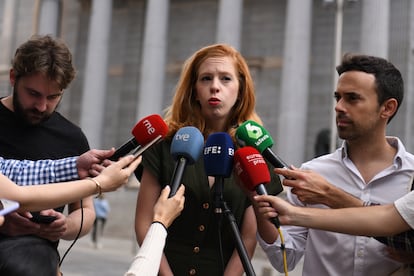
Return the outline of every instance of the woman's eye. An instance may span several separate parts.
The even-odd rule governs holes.
[[[207,76],[205,76],[201,78],[202,81],[206,81],[211,80],[211,77]]]

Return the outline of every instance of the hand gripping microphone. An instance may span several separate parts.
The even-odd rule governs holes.
[[[234,151],[234,146],[231,137],[228,133],[224,132],[217,132],[209,135],[206,142],[204,149],[204,163],[206,175],[215,177],[214,189],[215,201],[215,213],[222,213],[221,205],[223,194],[223,190],[224,178],[228,178],[232,174]]]
[[[143,118],[138,122],[132,130],[133,137],[116,150],[115,152],[109,159],[113,161],[117,161],[121,157],[126,155],[134,149],[137,148],[137,152],[135,152],[135,155],[141,154],[148,147],[140,148],[146,145],[151,145],[163,138],[164,138],[168,131],[168,127],[162,118],[158,114],[154,114]]]
[[[191,126],[186,126],[178,130],[173,138],[170,149],[170,152],[173,158],[176,162],[176,164],[171,181],[170,186],[171,188],[169,197],[173,197],[181,184],[182,179],[186,165],[190,165],[195,163],[200,156],[204,145],[204,138],[200,131],[196,128]]]
[[[274,167],[279,168],[288,168],[289,166],[272,151],[271,148],[273,145],[273,140],[267,131],[259,124],[253,121],[249,120],[238,127],[236,131],[236,136],[238,143],[242,146],[250,146],[256,148]]]
[[[252,191],[256,191],[258,195],[268,195],[267,191],[264,185],[271,181],[270,174],[266,162],[258,150],[250,146],[246,146],[237,150],[234,156],[234,169],[239,178],[246,188]],[[271,219],[271,222],[278,228],[280,227],[280,223],[277,217]]]

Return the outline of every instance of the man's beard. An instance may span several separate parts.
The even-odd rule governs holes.
[[[16,116],[20,118],[23,122],[29,125],[38,125],[46,121],[50,118],[51,114],[52,113],[42,112],[37,111],[39,110],[33,109],[24,109],[20,102],[19,97],[19,95],[17,87],[17,82],[14,86],[13,93],[13,102],[14,112]]]

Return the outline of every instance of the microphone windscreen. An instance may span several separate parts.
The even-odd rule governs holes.
[[[234,157],[234,169],[244,186],[250,190],[255,190],[258,185],[263,184],[269,183],[271,179],[268,167],[264,159],[257,149],[247,146],[236,150]]]
[[[267,148],[271,148],[273,145],[273,140],[269,134],[266,129],[259,124],[249,119],[239,126],[236,131],[236,138],[240,146],[251,146],[259,150],[260,154]]]
[[[180,128],[176,133],[173,138],[171,145],[170,152],[174,160],[177,161],[181,157],[186,158],[189,165],[194,164],[199,158],[203,149],[204,143],[204,138],[200,131],[195,127],[189,126],[185,126],[187,127]]]
[[[153,114],[145,117],[138,122],[132,130],[132,134],[139,145],[146,145],[160,135],[163,139],[165,137],[168,131],[168,127],[162,118],[162,117],[157,114]]]
[[[204,149],[204,161],[205,171],[208,176],[219,176],[227,178],[231,176],[233,165],[234,149],[234,145],[231,137],[228,133],[224,132],[219,132],[208,135]]]

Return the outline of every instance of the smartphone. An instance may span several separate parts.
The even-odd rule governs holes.
[[[0,199],[0,215],[4,216],[12,212],[17,210],[19,207],[20,206],[18,202],[16,201],[11,200],[7,199]]]
[[[40,212],[31,212],[32,216],[33,216],[30,220],[36,223],[50,224],[51,223],[55,220],[56,220],[56,218],[55,216],[41,215]]]
[[[154,144],[160,140],[161,140],[162,136],[160,135],[157,136],[157,137],[145,145],[146,146],[141,147],[137,147],[132,153],[135,158],[137,158],[142,155],[142,153]]]

